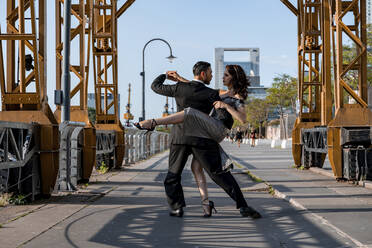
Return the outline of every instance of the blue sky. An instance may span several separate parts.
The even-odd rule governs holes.
[[[153,38],[163,38],[169,42],[177,59],[171,64],[165,59],[169,54],[169,49],[163,42],[155,41],[148,45],[145,52],[146,90],[146,118],[159,117],[164,110],[165,97],[157,95],[151,91],[150,84],[155,77],[166,70],[177,70],[182,76],[192,79],[192,67],[196,61],[203,60],[210,62],[214,70],[214,47],[260,47],[260,65],[261,85],[270,86],[273,78],[278,74],[287,73],[293,76],[297,76],[297,18],[278,0],[154,0],[138,0],[118,19],[118,44],[119,92],[121,96],[121,121],[127,103],[128,93],[127,94],[128,84],[132,83],[132,94],[131,98],[132,110],[136,120],[141,115],[142,103],[142,79],[139,74],[142,69],[142,50],[145,43]],[[48,88],[49,104],[55,109],[53,96],[55,88],[55,10],[54,1],[48,1]],[[4,0],[0,2],[1,29],[5,31],[5,14],[6,4]],[[241,60],[249,54],[227,53],[227,57],[232,60]],[[89,92],[94,92],[93,87],[92,66],[89,81]],[[121,6],[126,0],[119,0],[117,5]],[[210,87],[214,87],[213,79]]]

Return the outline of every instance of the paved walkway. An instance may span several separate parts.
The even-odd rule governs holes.
[[[198,192],[188,165],[182,177],[187,205],[183,218],[169,217],[164,193],[163,180],[166,174],[168,153],[159,154],[149,159],[108,175],[104,178],[99,178],[80,193],[64,196],[55,196],[51,202],[33,205],[34,209],[21,218],[24,213],[18,213],[18,218],[7,223],[2,216],[10,208],[0,209],[0,220],[4,220],[0,229],[0,247],[135,247],[262,247],[355,247],[372,244],[371,236],[372,204],[371,190],[344,183],[336,183],[333,179],[308,171],[301,171],[291,168],[292,162],[289,150],[271,149],[267,144],[252,148],[244,144],[238,149],[236,144],[223,143],[223,145],[243,168],[234,168],[234,175],[237,179],[249,204],[253,206],[262,213],[263,219],[242,218],[231,199],[213,183],[209,181],[210,197],[215,203],[218,213],[207,219],[201,217],[202,213]],[[265,180],[275,188],[279,197],[271,196],[267,183],[253,182],[245,172],[245,168]]]

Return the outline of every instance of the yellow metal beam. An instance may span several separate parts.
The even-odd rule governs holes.
[[[282,3],[288,7],[290,11],[297,16],[299,15],[299,12],[297,8],[295,7],[294,6],[294,5],[287,0],[281,0]]]
[[[119,18],[132,4],[136,1],[134,0],[127,0],[120,8],[116,13],[116,18]],[[284,0],[282,1],[287,1],[285,0]]]

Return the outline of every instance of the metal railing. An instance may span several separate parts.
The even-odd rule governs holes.
[[[0,193],[12,192],[19,194],[23,194],[25,198],[29,197],[33,200],[35,196],[40,193],[40,176],[38,162],[39,164],[39,149],[37,137],[38,137],[39,126],[36,124],[32,124],[13,122],[8,122],[0,121]]]
[[[158,132],[148,132],[140,130],[127,128],[125,135],[126,144],[125,149],[124,164],[131,164],[136,162],[147,158],[155,154],[163,151],[169,148],[169,140],[170,136],[168,133]]]
[[[116,138],[116,134],[114,130],[96,130],[96,168],[99,168],[103,161],[108,167],[112,168],[116,163],[115,158],[116,158],[115,154]]]

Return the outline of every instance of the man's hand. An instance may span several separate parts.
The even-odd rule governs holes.
[[[179,76],[176,71],[167,71],[166,73],[167,79],[173,81],[178,82],[179,80]]]
[[[227,104],[221,101],[216,101],[212,104],[215,106],[213,107],[217,109],[220,108],[226,108]]]
[[[166,74],[168,79],[176,82],[188,82],[190,81],[182,77],[175,71],[167,71]]]

